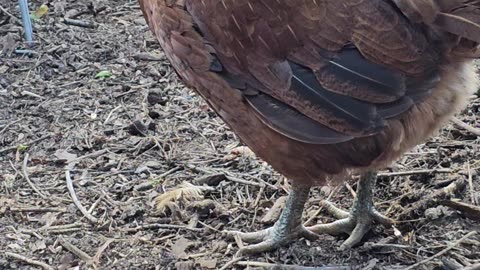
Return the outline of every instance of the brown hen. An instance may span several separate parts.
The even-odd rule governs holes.
[[[350,237],[340,247],[347,248],[358,243],[374,221],[391,225],[391,220],[379,214],[373,206],[372,195],[377,170],[389,164],[412,147],[422,142],[436,131],[456,112],[464,107],[468,98],[479,86],[472,59],[478,55],[477,48],[480,41],[480,1],[472,0],[140,0],[140,4],[148,23],[175,69],[186,84],[196,90],[253,151],[293,182],[285,210],[272,228],[254,233],[237,233],[245,242],[257,243],[241,249],[240,253],[260,252],[274,249],[301,236],[313,238],[319,233],[350,233]],[[336,222],[305,228],[300,220],[311,185],[321,185],[344,178],[350,173],[361,173],[356,198],[350,213],[329,207],[340,219]]]

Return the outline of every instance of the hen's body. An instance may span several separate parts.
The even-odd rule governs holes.
[[[145,17],[179,75],[188,85],[197,90],[234,131],[254,152],[295,183],[304,185],[323,184],[330,179],[338,179],[352,171],[364,172],[377,170],[399,157],[403,153],[433,134],[451,116],[464,106],[468,97],[478,88],[479,82],[476,76],[472,60],[465,57],[474,54],[480,34],[467,20],[453,20],[451,15],[480,19],[477,1],[455,0],[448,1],[368,0],[255,0],[140,0]]]

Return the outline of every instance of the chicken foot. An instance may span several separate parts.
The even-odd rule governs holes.
[[[376,222],[384,225],[388,227],[395,223],[393,220],[380,214],[375,208],[373,204],[373,191],[376,180],[376,172],[367,172],[362,176],[357,184],[357,195],[350,212],[348,212],[338,208],[328,201],[324,201],[324,206],[327,211],[339,220],[331,223],[316,225],[308,228],[310,231],[316,234],[327,233],[327,234],[336,235],[344,233],[350,234],[349,238],[341,245],[339,249],[342,250],[348,249],[359,243],[363,237],[370,229],[373,223]]]
[[[317,235],[305,228],[302,223],[302,216],[305,203],[308,199],[308,197],[311,186],[298,184],[294,182],[286,203],[285,208],[277,222],[270,228],[256,232],[248,233],[239,232],[235,231],[227,232],[230,236],[238,236],[242,241],[253,244],[248,246],[243,247],[237,252],[236,256],[249,255],[247,254],[259,253],[274,250],[298,239],[302,237],[313,240],[317,238]]]

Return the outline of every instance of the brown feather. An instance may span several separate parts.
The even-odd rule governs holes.
[[[459,38],[467,39],[476,42],[480,42],[480,1],[474,0],[393,0],[403,13],[414,22],[419,23],[424,23],[430,26],[436,32],[447,32],[455,35]],[[457,43],[451,51],[465,51],[464,43]],[[471,55],[476,56],[476,51],[471,50]]]
[[[329,179],[338,178],[353,170],[361,171],[379,168],[398,158],[401,154],[433,134],[454,113],[463,107],[468,97],[479,85],[471,60],[464,57],[477,50],[478,1],[442,0],[325,0],[321,1],[301,0],[140,0],[142,11],[170,61],[185,82],[200,93],[212,107],[252,150],[286,176],[298,181],[324,183]]]

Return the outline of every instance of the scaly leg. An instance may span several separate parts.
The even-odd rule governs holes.
[[[357,195],[350,213],[336,207],[329,202],[325,201],[324,204],[326,210],[339,219],[333,223],[316,225],[308,228],[308,229],[317,234],[325,233],[335,235],[346,233],[350,234],[350,237],[340,246],[339,250],[344,250],[352,247],[360,242],[365,234],[370,230],[371,226],[374,221],[382,224],[386,226],[390,226],[395,223],[393,220],[382,215],[374,208],[373,201],[373,191],[377,176],[375,172],[368,172],[363,175],[357,185]]]
[[[311,186],[298,184],[294,182],[286,203],[285,207],[278,221],[270,228],[261,231],[249,233],[237,232],[226,232],[233,236],[238,235],[240,239],[248,243],[254,243],[254,244],[241,248],[236,255],[238,256],[255,253],[259,253],[274,250],[295,240],[301,237],[304,237],[308,239],[316,239],[316,235],[305,228],[302,223],[302,215],[305,203],[307,200]]]

